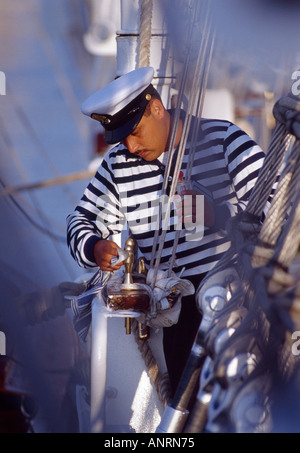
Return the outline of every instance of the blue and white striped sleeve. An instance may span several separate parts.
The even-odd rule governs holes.
[[[95,243],[101,239],[106,239],[113,234],[116,234],[122,231],[125,221],[120,204],[117,186],[114,182],[114,176],[109,164],[109,159],[104,159],[98,171],[85,190],[83,195],[79,203],[74,212],[67,217],[67,241],[71,255],[77,262],[82,267],[88,268],[97,266],[94,259],[93,250]]]
[[[262,149],[243,131],[233,124],[229,125],[224,142],[224,154],[232,184],[238,200],[237,204],[232,204],[228,203],[228,207],[232,215],[238,214],[239,212],[244,211],[250,196],[250,194],[255,184],[261,167],[262,167],[265,155]]]

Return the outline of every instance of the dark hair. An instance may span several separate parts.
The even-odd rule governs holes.
[[[150,116],[150,104],[153,99],[157,99],[158,100],[162,103],[162,100],[160,95],[157,90],[153,87],[153,90],[151,94],[151,99],[148,103],[145,109],[144,114],[146,117]]]

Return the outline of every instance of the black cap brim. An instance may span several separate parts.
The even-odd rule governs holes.
[[[120,142],[132,133],[139,123],[140,122],[145,111],[146,106],[143,108],[139,109],[139,111],[122,125],[119,127],[111,130],[105,129],[104,130],[104,139],[107,144],[115,144]]]
[[[125,107],[114,115],[110,116],[106,115],[107,121],[101,121],[102,124],[105,130],[104,135],[104,139],[107,144],[115,144],[120,142],[132,133],[141,120],[147,105],[156,91],[151,83],[147,88],[134,99]],[[97,114],[91,117],[97,118]],[[102,119],[103,115],[98,115]]]

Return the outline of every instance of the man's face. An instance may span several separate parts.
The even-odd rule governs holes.
[[[145,113],[135,130],[121,142],[128,148],[130,153],[137,155],[148,161],[152,161],[158,158],[166,149],[168,145],[169,131],[169,115],[159,101],[154,99],[149,106],[150,110],[150,114]]]

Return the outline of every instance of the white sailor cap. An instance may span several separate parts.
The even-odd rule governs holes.
[[[116,79],[100,90],[91,96],[82,104],[81,109],[82,113],[100,122],[104,128],[104,138],[107,144],[111,144],[118,143],[133,132],[142,118],[146,107],[152,96],[156,91],[151,83],[154,75],[154,69],[151,67],[143,67],[134,70]]]

